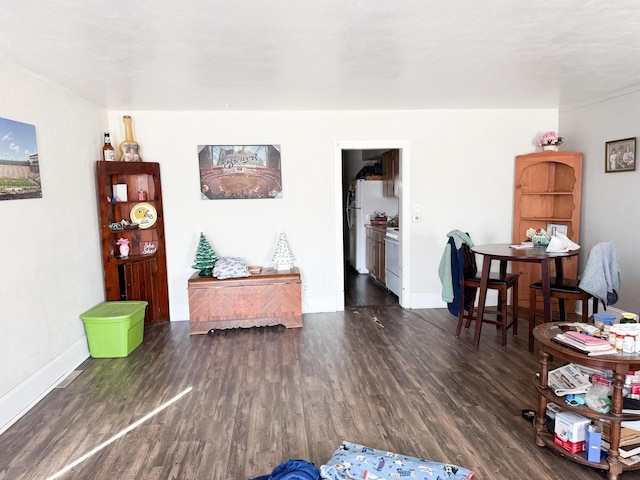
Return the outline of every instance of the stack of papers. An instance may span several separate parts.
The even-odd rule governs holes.
[[[615,347],[611,346],[607,340],[600,339],[586,334],[573,331],[567,331],[552,338],[552,341],[567,346],[584,354],[592,356],[597,355],[615,354],[617,352]]]
[[[524,242],[520,244],[518,244],[510,245],[510,248],[519,249],[530,249],[534,247],[533,243],[531,242]]]
[[[575,365],[570,363],[556,369],[549,371],[548,376],[548,384],[554,391],[556,395],[561,396],[569,394],[575,394],[586,393],[588,389],[592,386],[588,376],[580,371],[580,369]]]

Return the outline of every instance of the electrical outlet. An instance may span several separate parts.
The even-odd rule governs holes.
[[[421,215],[417,214],[415,214],[414,216],[413,214],[412,221],[415,222],[420,222],[421,220]]]

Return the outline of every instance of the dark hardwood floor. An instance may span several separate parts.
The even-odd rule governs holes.
[[[399,305],[398,297],[387,289],[387,288],[367,274],[360,274],[350,265],[346,263],[345,270],[345,307],[377,306],[386,305]]]
[[[61,479],[243,479],[267,473],[289,458],[307,459],[319,466],[327,461],[343,439],[377,448],[463,466],[476,471],[478,480],[554,479],[590,480],[605,478],[605,473],[574,463],[534,443],[532,424],[521,417],[521,409],[536,406],[533,382],[538,356],[527,353],[526,310],[521,311],[519,338],[509,335],[507,347],[500,347],[499,334],[493,326],[484,326],[479,350],[472,347],[472,332],[463,332],[460,339],[453,337],[457,320],[445,310],[403,310],[397,305],[348,308],[345,312],[304,315],[302,329],[275,327],[220,331],[211,336],[189,336],[189,323],[181,322],[146,329],[144,343],[125,359],[89,359],[80,366],[82,372],[67,387],[55,389],[0,437],[0,480],[46,479],[191,386],[194,390],[66,473]],[[622,477],[638,478],[636,473],[627,472]]]

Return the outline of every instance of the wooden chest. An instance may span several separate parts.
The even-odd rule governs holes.
[[[257,326],[268,326],[281,324],[288,328],[302,327],[301,296],[301,283],[299,271],[295,268],[285,272],[279,272],[267,267],[258,274],[253,274],[249,277],[220,280],[212,277],[200,277],[197,271],[188,281],[188,290],[190,317],[190,334],[206,334],[212,329],[246,328]]]

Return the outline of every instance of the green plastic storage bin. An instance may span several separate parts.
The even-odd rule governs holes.
[[[101,303],[79,316],[84,323],[91,356],[95,358],[109,358],[126,357],[141,344],[143,339],[145,310],[148,302],[144,301],[112,301]]]

